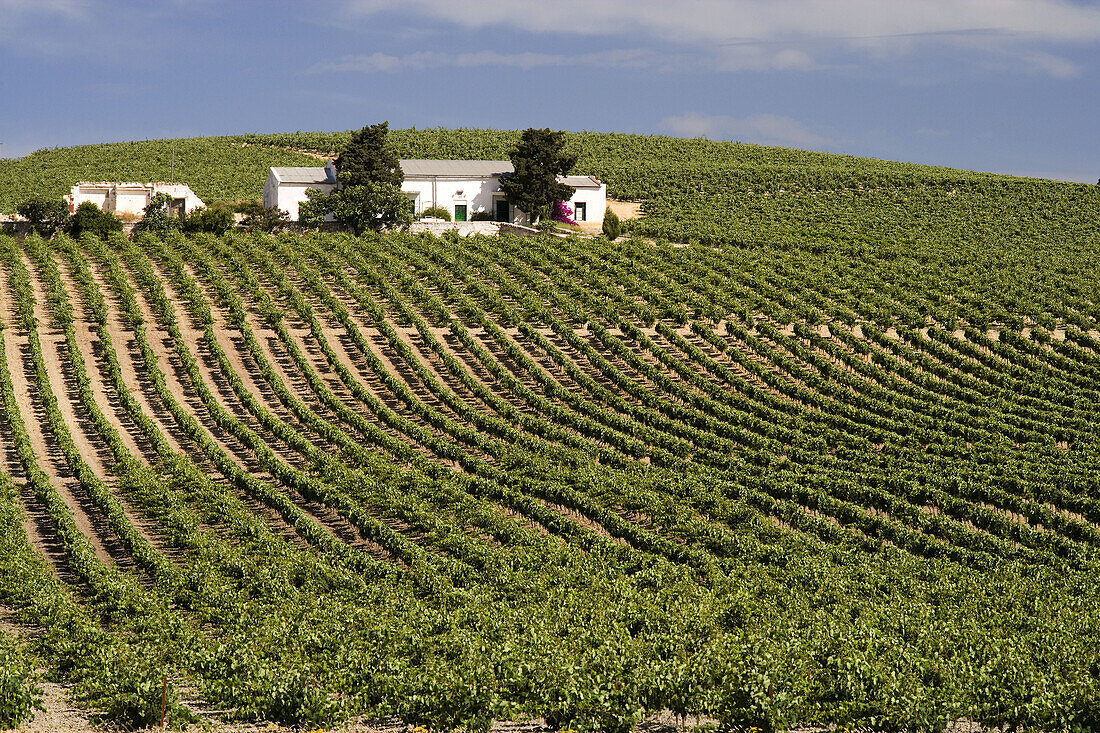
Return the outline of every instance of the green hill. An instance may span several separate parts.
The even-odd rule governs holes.
[[[1045,239],[1064,224],[1095,237],[1100,211],[1100,187],[1006,176],[748,144],[607,133],[571,133],[570,144],[579,155],[578,169],[606,180],[612,197],[645,203],[648,217],[639,232],[676,241],[710,243],[819,237],[839,241],[876,241],[886,238],[973,241],[1009,240],[1017,236]],[[265,134],[101,144],[38,151],[23,158],[0,160],[0,212],[12,214],[20,201],[36,194],[62,196],[76,182],[87,180],[168,180],[175,146],[175,180],[189,184],[204,201],[259,199],[269,165],[315,165],[318,158],[296,151],[335,152],[345,144],[350,132]],[[401,157],[503,159],[518,136],[516,130],[391,130],[391,139]]]
[[[268,168],[272,166],[312,165],[316,158],[273,147],[248,146],[238,138],[221,137],[113,143],[41,150],[22,158],[0,160],[0,213],[13,214],[20,203],[34,195],[58,197],[68,194],[72,185],[82,181],[168,181],[172,175],[172,151],[175,147],[174,181],[188,184],[203,201],[256,199],[260,197]]]

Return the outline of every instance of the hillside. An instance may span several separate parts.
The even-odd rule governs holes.
[[[1021,178],[736,143],[604,133],[570,133],[570,145],[579,156],[578,169],[607,181],[611,197],[644,203],[647,216],[637,232],[675,242],[773,242],[798,247],[810,239],[848,248],[909,248],[913,241],[941,245],[960,262],[974,262],[983,272],[993,264],[984,260],[991,244],[1015,249],[1041,247],[1036,256],[1055,255],[1078,241],[1095,240],[1100,232],[1100,187]],[[78,180],[168,180],[172,145],[176,148],[176,180],[189,184],[204,201],[259,199],[269,165],[317,165],[317,159],[292,150],[338,151],[350,136],[347,132],[270,134],[106,144],[39,151],[25,158],[0,160],[0,212],[11,214],[19,202],[36,193],[60,197]],[[429,129],[391,131],[390,137],[400,157],[503,159],[519,134],[514,131]]]
[[[494,720],[625,733],[652,715],[699,716],[731,729],[785,730],[796,725],[941,732],[952,720],[1049,730],[1094,730],[1100,722],[1100,609],[1094,599],[1100,575],[1100,200],[1096,188],[744,145],[618,135],[574,135],[582,169],[607,179],[612,195],[645,203],[626,240],[310,235],[23,240],[0,236],[0,438],[0,624],[1,681],[25,695],[0,702],[0,720],[32,693],[22,670],[45,667],[82,707],[117,726],[155,725],[166,690],[170,720],[271,722],[310,727],[381,715],[437,730],[486,730]],[[223,198],[242,198],[247,171],[339,144],[339,135],[299,134],[194,141],[194,161]],[[512,132],[394,131],[401,156],[500,158]],[[2,166],[37,164],[57,182],[78,164],[97,178],[159,170],[118,146],[43,152]]]
[[[237,201],[260,198],[269,166],[314,165],[317,159],[278,148],[245,146],[241,140],[233,138],[194,138],[188,139],[127,142],[41,150],[21,158],[0,160],[0,213],[13,214],[20,203],[34,195],[58,197],[68,194],[71,186],[80,181],[169,181],[172,175],[172,151],[175,147],[174,181],[188,184],[207,203],[219,200]]]

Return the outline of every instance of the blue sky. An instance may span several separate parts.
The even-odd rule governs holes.
[[[700,136],[1095,183],[1100,176],[1100,3],[1065,0],[669,0],[330,0],[159,0],[0,0],[0,155],[21,156],[39,148],[122,140],[254,132],[347,129],[386,119],[395,127],[540,127]]]

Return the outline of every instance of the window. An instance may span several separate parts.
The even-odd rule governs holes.
[[[586,202],[575,202],[575,212],[574,217],[575,221],[586,221]]]

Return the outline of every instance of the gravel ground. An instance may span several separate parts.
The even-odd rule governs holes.
[[[76,733],[103,733],[110,730],[93,726],[86,713],[73,707],[67,702],[63,687],[53,683],[44,683],[46,712],[38,712],[33,722],[19,729],[23,733],[55,733],[61,731]],[[395,717],[381,720],[360,719],[328,730],[334,733],[427,733],[426,728],[409,726]],[[689,719],[682,729],[676,716],[666,712],[643,721],[637,728],[638,733],[681,733],[691,730],[700,724],[713,724],[714,721]],[[212,720],[188,728],[192,731],[208,731],[212,733],[270,733],[292,730],[275,724],[223,724]],[[520,722],[496,722],[492,728],[492,733],[551,733],[542,720]],[[961,720],[950,723],[946,733],[995,733],[995,729],[985,728],[971,721]],[[788,733],[822,733],[833,729],[821,727],[798,727]],[[320,733],[321,729],[315,729],[312,733]]]

